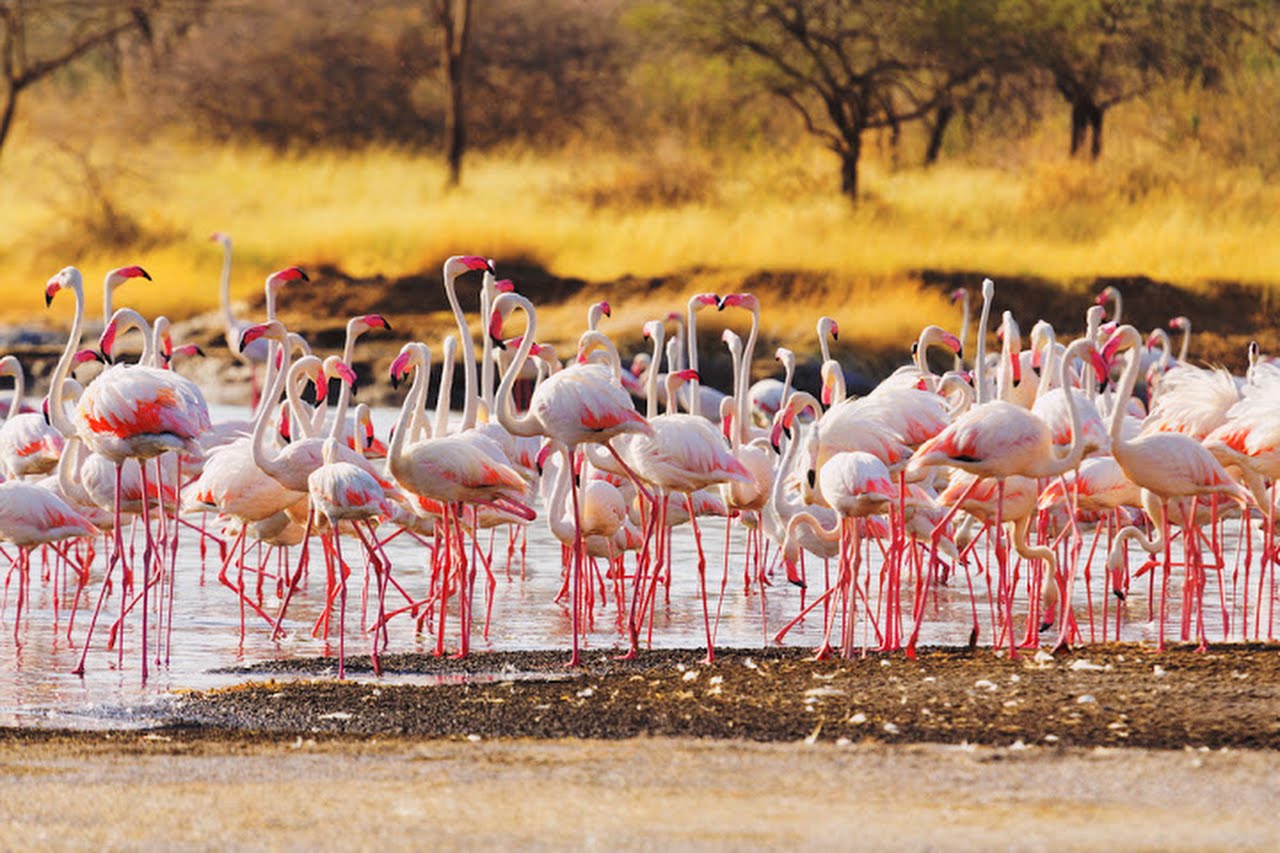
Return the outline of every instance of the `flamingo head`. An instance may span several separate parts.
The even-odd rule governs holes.
[[[515,292],[515,283],[510,279],[502,279],[494,281],[493,286],[494,289],[498,294]]]
[[[1145,343],[1146,349],[1151,350],[1158,349],[1161,345],[1161,337],[1160,332],[1163,330],[1155,329],[1148,336]]]
[[[290,266],[272,273],[267,278],[266,284],[268,288],[274,292],[279,290],[284,284],[297,281],[311,281],[306,273],[298,266]]]
[[[733,428],[733,423],[735,408],[735,404],[732,397],[727,397],[722,400],[720,405],[721,429],[723,436],[726,441],[732,442]]]
[[[287,444],[291,442],[291,422],[288,404],[282,404],[280,408],[280,420],[278,429],[278,433],[281,439]]]
[[[389,332],[392,330],[390,324],[382,315],[374,313],[355,317],[350,320],[348,324],[349,330],[360,333],[373,329],[383,329]]]
[[[127,280],[133,278],[143,278],[147,280],[151,280],[151,276],[140,266],[132,265],[117,268],[112,270],[107,273],[106,280],[109,287],[117,286]]]
[[[452,256],[445,262],[444,273],[446,278],[456,277],[468,271],[483,270],[496,275],[492,261],[483,257],[474,255],[466,255],[464,256]]]
[[[737,293],[733,294],[729,294],[721,298],[718,303],[718,310],[722,310],[726,307],[740,307],[752,311],[759,311],[759,302],[757,298],[754,294],[746,293]]]
[[[1119,294],[1118,289],[1114,286],[1108,284],[1095,298],[1095,304],[1104,306],[1107,301],[1115,299]]]
[[[72,368],[90,361],[95,361],[99,363],[107,363],[103,356],[99,351],[92,349],[83,349],[76,352],[72,358]]]
[[[190,343],[172,349],[170,353],[165,358],[166,367],[176,357],[180,356],[187,357],[197,356],[201,357],[205,357],[205,353],[199,345],[194,343]]]
[[[98,348],[102,355],[103,361],[108,364],[113,363],[113,352],[118,330],[116,319],[113,317],[106,325],[99,339]]]
[[[415,366],[414,362],[416,353],[415,347],[411,344],[406,344],[391,364],[389,371],[389,378],[395,388]]]
[[[965,288],[954,288],[949,295],[949,301],[954,304],[954,303],[959,302],[967,298],[968,292]]]
[[[522,345],[524,338],[523,334],[497,343],[500,349],[517,349]],[[539,356],[542,352],[544,348],[535,341],[530,344],[529,356]]]
[[[320,383],[327,385],[328,379],[337,379],[344,383],[351,388],[353,393],[357,390],[358,378],[352,366],[337,356],[328,356],[322,364],[322,371],[320,375]]]
[[[547,460],[555,448],[555,444],[549,440],[541,446],[534,460],[534,466],[539,475],[542,474]]]
[[[981,284],[983,300],[989,302],[994,298],[994,282],[990,277],[984,278]]]
[[[741,352],[741,339],[739,335],[731,329],[726,328],[722,333],[721,337],[724,344],[732,351]]]
[[[1168,325],[1170,329],[1178,331],[1184,331],[1190,328],[1190,319],[1182,315],[1170,319]]]
[[[596,304],[604,317],[611,317],[611,306],[607,300],[602,300]]]
[[[960,354],[962,347],[959,338],[955,335],[944,330],[939,330],[931,340],[944,347],[956,354]]]
[[[657,340],[658,336],[662,334],[662,322],[655,320],[651,320],[644,323],[642,330],[642,334],[645,339],[650,339]],[[634,368],[634,360],[633,363],[632,371],[636,372]]]
[[[505,349],[506,345],[502,336],[506,312],[500,308],[495,308],[490,317],[488,331],[492,344],[499,349]]]
[[[46,306],[51,305],[53,298],[60,290],[68,288],[74,289],[78,287],[82,289],[82,276],[78,269],[72,266],[66,266],[46,282],[45,289]]]
[[[682,382],[687,382],[700,381],[700,376],[698,371],[693,369],[685,369],[677,371],[673,374],[674,377]]]
[[[255,340],[265,337],[271,340],[282,343],[285,339],[285,330],[283,324],[274,320],[267,323],[247,327],[242,331],[238,350],[243,353],[246,347]]]
[[[719,301],[718,295],[714,293],[703,293],[691,297],[689,304],[690,310],[697,311],[708,306],[713,306],[718,305]]]
[[[787,582],[804,589],[808,586],[799,571],[796,555],[784,554],[783,563],[786,573]]]
[[[820,338],[829,334],[833,340],[838,340],[839,336],[839,326],[835,319],[828,316],[822,316],[818,322],[818,332]]]
[[[216,231],[211,233],[208,239],[212,242],[216,242],[224,246],[229,246],[231,242],[229,235],[220,231]]]

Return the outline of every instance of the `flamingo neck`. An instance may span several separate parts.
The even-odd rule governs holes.
[[[1057,366],[1059,385],[1063,390],[1072,428],[1072,443],[1070,448],[1060,457],[1055,449],[1054,457],[1038,475],[1042,477],[1058,476],[1068,470],[1076,468],[1082,461],[1085,449],[1085,441],[1082,431],[1081,413],[1075,396],[1067,381],[1067,369],[1071,362],[1089,349],[1092,345],[1087,339],[1082,338],[1075,341],[1067,348]]]
[[[461,430],[473,429],[477,416],[477,378],[474,343],[467,321],[456,296],[456,279],[460,273],[448,273],[444,279],[446,296],[458,327],[463,358],[462,368],[464,377],[464,406]],[[527,331],[526,339],[532,340]],[[482,318],[482,322],[488,322],[488,318]]]
[[[646,390],[646,417],[651,420],[659,414],[659,406],[657,397],[658,389],[658,374],[662,356],[664,331],[659,325],[655,330],[653,337],[653,354],[645,376]]]
[[[954,359],[954,369],[961,372],[964,368],[963,353],[966,349],[967,339],[970,322],[971,307],[968,290],[965,290],[962,299],[962,324],[959,337],[960,343],[960,352],[956,353]]]
[[[1140,367],[1140,360],[1137,348],[1141,342],[1139,333],[1132,326],[1124,326],[1121,331],[1129,345],[1128,359],[1113,401],[1109,431],[1114,454],[1118,448],[1127,446],[1122,437],[1122,425],[1126,413],[1127,403],[1133,392]]]
[[[440,382],[438,387],[433,436],[441,437],[447,434],[447,430],[457,346],[454,336],[447,336],[445,340],[443,346]],[[415,441],[417,429],[415,424]]]
[[[1052,371],[1055,366],[1056,348],[1056,337],[1052,331],[1044,331],[1040,345],[1043,349],[1043,354],[1041,358],[1041,373],[1036,393],[1037,399],[1044,396],[1050,389]],[[1070,386],[1059,385],[1065,389]]]
[[[1184,321],[1183,333],[1181,341],[1178,360],[1184,364],[1188,362],[1189,344],[1191,333],[1191,324],[1189,320]]]
[[[76,430],[63,405],[64,395],[64,384],[69,374],[72,360],[80,344],[83,329],[84,311],[84,297],[82,285],[78,278],[71,285],[75,298],[76,306],[72,326],[67,343],[54,371],[50,389],[50,424],[66,438],[70,439],[76,435]]]
[[[496,396],[495,404],[498,422],[513,435],[524,436],[540,435],[543,431],[540,423],[531,411],[519,417],[513,410],[512,390],[517,377],[523,369],[536,336],[536,312],[528,299],[512,294],[503,294],[508,298],[513,300],[517,306],[525,312],[527,318],[526,329],[516,353],[503,375]]]
[[[752,309],[752,324],[741,354],[740,377],[737,392],[737,422],[734,429],[735,448],[745,442],[749,411],[748,389],[750,385],[751,370],[759,329],[760,311],[758,306]]]
[[[494,353],[491,336],[482,332],[482,350],[480,384],[480,394],[486,413],[492,414],[494,410]],[[480,295],[482,325],[488,322],[495,297],[495,280],[493,274],[486,270],[483,275],[483,280]]]
[[[415,369],[413,382],[402,404],[393,432],[386,458],[386,467],[399,482],[404,483],[410,482],[405,470],[406,457],[403,449],[410,443],[409,434],[412,430],[412,422],[425,401],[429,383],[429,351],[423,347],[417,350],[413,362]]]
[[[223,258],[220,276],[220,302],[225,325],[229,334],[233,334],[235,330],[235,319],[231,308],[230,289],[232,258],[232,245],[229,239],[221,240],[223,251]]]
[[[986,342],[991,306],[991,301],[987,299],[984,292],[984,297],[976,337],[976,348],[974,370],[975,404],[979,405],[987,401],[986,374]]]
[[[273,376],[271,387],[262,395],[261,406],[256,417],[251,444],[253,462],[266,473],[274,478],[275,472],[286,466],[279,465],[278,456],[269,452],[265,444],[265,440],[271,415],[283,389],[287,373],[293,372],[293,367],[288,371],[281,369]],[[297,368],[301,360],[293,366]]]

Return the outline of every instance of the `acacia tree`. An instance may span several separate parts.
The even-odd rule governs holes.
[[[145,13],[124,4],[83,2],[45,3],[28,0],[0,0],[0,149],[4,144],[11,129],[20,95],[35,83],[68,66],[129,30],[137,28],[147,20]]]
[[[1105,114],[1116,105],[1147,95],[1153,88],[1180,79],[1189,79],[1234,60],[1252,21],[1248,14],[1260,5],[1254,0],[1024,0],[1009,5],[1014,23],[1007,32],[1020,39],[1025,64],[1043,71],[1070,107],[1070,153],[1077,156],[1088,138],[1089,156],[1100,157]]]
[[[734,60],[747,79],[781,99],[799,115],[808,131],[839,157],[842,193],[852,200],[857,200],[863,137],[868,130],[897,127],[931,113],[943,92],[973,70],[941,68],[916,52],[905,36],[919,20],[922,4],[880,0],[701,0],[673,5],[672,13],[680,31],[702,48],[724,54]]]

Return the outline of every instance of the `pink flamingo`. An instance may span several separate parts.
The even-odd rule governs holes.
[[[581,444],[603,444],[626,469],[626,465],[609,442],[614,438],[629,433],[652,434],[652,428],[636,411],[629,395],[613,377],[608,366],[579,363],[555,373],[539,384],[532,394],[528,411],[519,417],[512,410],[511,392],[515,379],[527,360],[536,334],[536,311],[529,300],[513,292],[500,295],[495,302],[494,317],[500,320],[500,308],[510,302],[525,313],[527,327],[515,356],[503,375],[496,399],[497,420],[512,434],[518,436],[545,436],[564,443],[572,458]],[[582,527],[578,489],[573,489],[575,538],[574,558],[571,570],[573,647],[570,664],[575,667],[581,661],[579,648],[582,557]]]
[[[400,487],[413,494],[445,505],[446,567],[454,564],[452,547],[456,546],[458,555],[465,560],[461,514],[465,504],[494,507],[526,519],[532,518],[532,512],[520,501],[527,484],[515,469],[498,461],[475,442],[460,436],[441,436],[408,443],[413,419],[424,407],[429,384],[429,352],[424,344],[410,343],[404,346],[389,370],[395,383],[412,371],[413,383],[401,409],[387,454],[387,468]],[[465,561],[459,567],[460,576],[461,632],[459,655],[464,657],[470,650],[471,604],[474,573],[468,572]],[[443,653],[444,626],[450,580],[446,576],[440,594],[441,611],[437,653]],[[499,413],[502,409],[502,398],[499,394]]]
[[[76,316],[68,345],[54,375],[50,407],[51,423],[66,435],[72,429],[92,451],[112,460],[117,466],[117,494],[124,462],[131,458],[144,461],[171,451],[200,452],[196,439],[211,426],[203,396],[192,382],[173,373],[144,366],[117,365],[104,371],[82,395],[74,414],[74,424],[68,422],[62,403],[63,384],[83,323],[83,285],[80,272],[68,266],[48,281],[45,293],[48,304],[60,289],[72,289],[77,300]],[[94,626],[115,564],[120,563],[127,579],[130,575],[124,559],[124,541],[117,500],[114,543],[103,587],[76,672],[82,675]],[[144,503],[145,548],[142,610],[143,680],[147,678],[148,593],[154,544]],[[127,277],[143,275],[141,268],[131,267],[112,272]],[[128,596],[122,595],[122,609]],[[143,465],[143,483],[147,476]]]
[[[23,367],[16,357],[10,355],[0,359],[0,376],[11,376],[14,380],[14,388],[4,422],[0,429],[0,466],[6,478],[13,479],[49,473],[54,469],[63,450],[63,436],[52,428],[41,413],[22,411],[25,382]]]
[[[14,641],[20,646],[21,615],[28,595],[30,560],[30,550],[37,546],[56,543],[73,538],[95,536],[98,531],[88,519],[51,491],[36,485],[15,481],[0,483],[0,539],[11,542],[18,547],[18,555],[14,562],[18,575],[17,613],[14,624]],[[58,551],[65,559],[66,553]]]
[[[1160,596],[1157,648],[1163,651],[1168,584],[1171,568],[1169,533],[1169,503],[1171,499],[1194,498],[1201,496],[1223,495],[1244,505],[1245,493],[1203,444],[1187,435],[1174,432],[1155,432],[1129,440],[1123,435],[1122,424],[1126,401],[1132,394],[1140,364],[1138,348],[1141,343],[1141,335],[1134,327],[1126,325],[1117,330],[1105,347],[1104,356],[1109,359],[1120,350],[1129,350],[1129,359],[1122,377],[1110,427],[1112,454],[1130,480],[1153,495],[1157,535],[1150,539],[1135,527],[1125,527],[1118,535],[1108,556],[1108,570],[1118,572],[1123,560],[1123,544],[1133,538],[1151,555],[1163,549],[1165,556]],[[1188,523],[1184,528],[1189,536],[1192,525]],[[1201,646],[1206,643],[1201,633]]]
[[[1003,495],[1005,478],[1017,475],[1034,478],[1054,478],[1079,465],[1085,452],[1085,439],[1081,426],[1080,411],[1073,396],[1067,396],[1066,400],[1071,419],[1073,443],[1064,454],[1054,444],[1052,431],[1046,423],[1026,409],[1000,399],[973,407],[934,437],[918,448],[907,469],[908,476],[934,465],[946,465],[967,471],[981,478],[992,478],[998,481],[998,491]],[[1100,379],[1106,375],[1106,369],[1092,341],[1082,337],[1071,344],[1058,366],[1060,385],[1067,386],[1066,370],[1078,357],[1089,356]],[[1011,652],[1016,653],[1012,624],[1012,598],[1004,595],[1005,615],[1004,628],[1009,634]],[[912,652],[920,626],[923,596],[917,594],[916,626],[907,649]],[[1002,590],[1004,569],[1003,550],[997,540],[997,556],[1001,558]],[[999,505],[997,509],[997,537],[1003,526]],[[976,488],[980,480],[975,480],[970,488]],[[954,511],[965,496],[952,507]]]

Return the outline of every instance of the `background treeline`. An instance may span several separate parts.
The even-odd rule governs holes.
[[[671,144],[710,152],[777,147],[815,139],[835,154],[843,193],[858,197],[858,167],[868,146],[876,145],[895,166],[923,165],[950,157],[1009,157],[1010,143],[1053,131],[1062,152],[1098,158],[1116,131],[1107,120],[1119,106],[1142,117],[1124,127],[1169,150],[1188,148],[1229,166],[1253,166],[1269,175],[1280,168],[1280,148],[1274,141],[1280,106],[1280,5],[1256,0],[514,0],[140,0],[136,3],[81,0],[1,0],[0,59],[4,72],[0,143],[29,102],[35,122],[68,113],[93,116],[96,123],[189,134],[202,140],[267,144],[280,150],[349,149],[376,143],[443,150],[459,176],[466,150],[583,147],[649,152]]]

